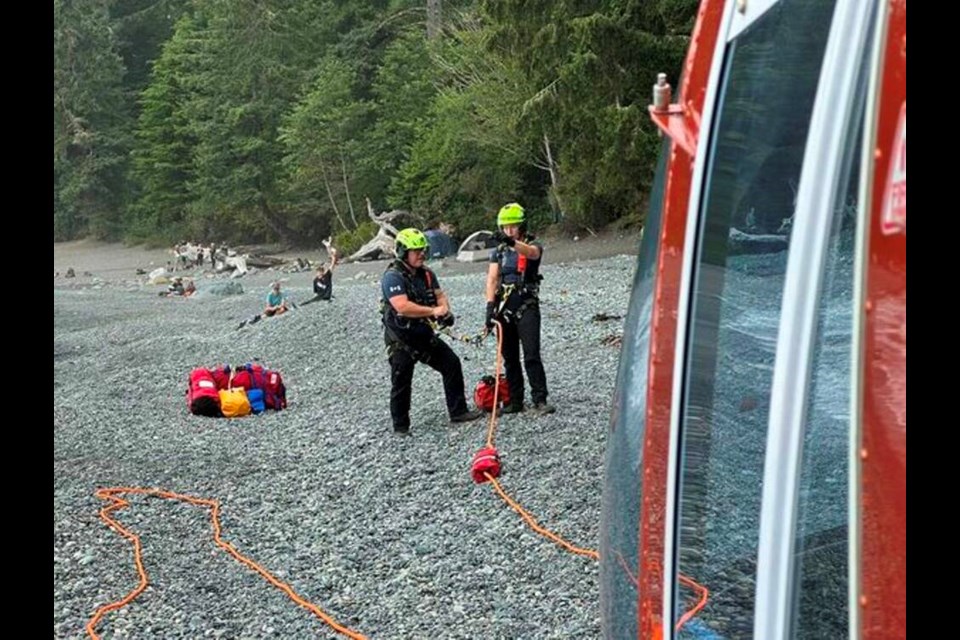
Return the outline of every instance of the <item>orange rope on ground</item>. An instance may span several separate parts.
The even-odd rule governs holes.
[[[504,501],[520,514],[533,530],[563,547],[573,553],[591,558],[598,559],[599,555],[596,551],[581,548],[569,543],[559,536],[538,524],[535,519],[516,502],[509,497],[494,478],[486,472],[484,475]],[[488,428],[487,443],[487,448],[493,448],[497,417],[499,382],[499,378],[502,360],[503,326],[499,321],[493,320],[496,324],[497,346],[494,375],[495,379],[493,408]]]
[[[707,588],[682,574],[678,574],[678,578],[680,582],[691,588],[700,594],[700,598],[697,604],[683,615],[677,623],[675,629],[677,631],[706,605],[709,593]],[[640,584],[638,578],[634,575],[623,556],[618,552],[616,552],[617,560],[625,574],[636,589],[640,589]]]
[[[103,488],[95,492],[96,497],[113,503],[100,509],[100,516],[109,526],[134,544],[135,561],[140,579],[138,586],[122,599],[99,607],[86,626],[86,632],[95,640],[100,639],[95,630],[96,625],[106,613],[124,607],[141,594],[148,584],[148,578],[142,562],[140,537],[124,527],[110,516],[111,512],[130,506],[129,502],[122,498],[119,494],[138,494],[176,500],[211,509],[211,519],[214,531],[214,542],[240,562],[258,573],[274,586],[281,590],[297,604],[308,610],[336,631],[354,640],[366,640],[365,636],[340,625],[318,607],[301,597],[287,584],[279,580],[254,561],[240,554],[232,545],[221,538],[221,526],[219,520],[219,503],[213,500],[194,497],[163,490],[126,487]]]
[[[540,526],[532,516],[506,494],[495,479],[488,474],[484,474],[491,483],[496,491],[513,509],[517,511],[533,530],[555,542],[569,551],[576,554],[595,559],[599,559],[599,555],[597,551],[580,548],[565,541],[564,539],[545,528]]]
[[[109,515],[114,511],[130,506],[129,502],[122,498],[119,494],[137,494],[176,500],[199,506],[210,508],[215,543],[240,562],[260,574],[271,584],[281,590],[297,604],[308,610],[336,631],[354,640],[368,640],[362,634],[340,625],[318,607],[301,597],[287,584],[279,580],[254,561],[240,554],[232,545],[221,538],[222,529],[219,520],[219,503],[213,500],[194,497],[163,490],[128,487],[116,487],[96,490],[95,497],[112,503],[100,509],[100,516],[107,525],[134,544],[134,559],[140,579],[137,587],[122,599],[99,607],[85,627],[87,632],[93,640],[100,640],[94,628],[106,613],[122,608],[131,602],[144,591],[149,582],[142,560],[140,537],[124,527]],[[566,541],[562,537],[539,525],[534,518],[515,501],[509,497],[496,480],[488,473],[484,473],[486,478],[505,502],[518,512],[525,522],[536,532],[575,554],[599,560],[598,551],[578,547]],[[502,361],[502,326],[499,321],[495,321],[497,326],[497,348],[495,370],[494,402],[487,434],[487,447],[493,449],[497,418],[499,378]],[[709,595],[707,588],[679,573],[679,580],[699,593],[700,597],[696,605],[682,616],[676,626],[677,631],[705,606]]]
[[[483,474],[504,501],[514,509],[535,532],[551,540],[562,547],[575,554],[599,560],[599,555],[597,551],[578,547],[568,542],[558,535],[538,524],[536,520],[504,491],[495,478],[488,473]],[[499,379],[502,357],[502,326],[499,321],[494,320],[497,326],[497,349],[496,353],[494,399],[487,435],[487,448],[493,448],[497,417],[498,401]],[[677,631],[706,606],[710,590],[690,578],[678,573],[678,578],[680,582],[698,592],[700,596],[696,605],[681,616],[675,628]],[[637,584],[636,578],[628,570],[627,575]],[[620,561],[624,563],[621,556]]]

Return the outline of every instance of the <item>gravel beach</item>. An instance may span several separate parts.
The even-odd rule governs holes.
[[[475,485],[468,474],[473,454],[485,444],[486,421],[448,425],[440,376],[422,364],[415,372],[411,438],[391,434],[388,371],[378,310],[379,278],[387,262],[343,265],[334,274],[334,301],[316,303],[238,330],[237,325],[260,310],[271,280],[282,279],[288,299],[309,299],[312,274],[261,270],[239,279],[243,294],[221,295],[215,290],[227,280],[195,274],[199,295],[188,299],[158,297],[164,286],[149,285],[135,271],[165,265],[167,253],[81,241],[55,245],[54,325],[54,637],[85,638],[84,626],[98,606],[122,598],[138,584],[130,544],[97,518],[103,503],[93,495],[99,487],[155,487],[220,502],[223,538],[343,625],[371,638],[600,638],[598,563],[567,552],[536,534],[486,485]],[[503,457],[502,487],[543,525],[580,547],[597,548],[604,446],[620,350],[603,340],[622,331],[622,320],[592,321],[594,314],[624,315],[628,303],[638,244],[635,235],[547,243],[542,291],[543,355],[554,416],[510,415],[501,420],[496,443]],[[131,605],[106,615],[96,628],[103,638],[339,638],[339,634],[213,543],[209,510],[169,500],[134,496],[117,519],[141,536],[149,586]],[[194,367],[244,363],[256,358],[283,374],[288,390],[289,409],[240,419],[213,419],[189,415],[184,398],[188,372]],[[482,326],[485,264],[431,263],[451,299],[459,333],[474,333]],[[462,360],[468,396],[482,374],[492,372],[496,344],[489,338],[481,348],[453,343]],[[322,259],[321,253],[295,252],[286,255]],[[65,268],[74,267],[78,278],[63,279]]]

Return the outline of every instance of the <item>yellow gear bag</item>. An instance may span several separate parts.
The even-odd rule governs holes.
[[[227,418],[238,417],[249,415],[252,411],[250,403],[245,391],[242,387],[219,390],[220,405],[223,416]]]

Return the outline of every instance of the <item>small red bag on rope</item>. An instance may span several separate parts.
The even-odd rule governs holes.
[[[479,450],[475,455],[473,460],[471,472],[474,482],[480,484],[487,481],[487,474],[493,478],[499,478],[501,471],[501,461],[497,449],[491,447]]]

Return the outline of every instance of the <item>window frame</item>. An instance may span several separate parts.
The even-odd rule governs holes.
[[[797,522],[797,495],[801,462],[801,449],[825,258],[833,217],[833,206],[839,185],[839,148],[850,125],[856,74],[864,55],[869,55],[870,16],[875,4],[866,0],[856,3],[836,2],[815,100],[801,174],[781,312],[765,454],[754,614],[754,638],[788,638],[793,616],[794,535]],[[711,144],[702,136],[695,159],[688,209],[677,323],[683,334],[677,336],[674,358],[674,371],[672,395],[667,484],[663,585],[663,639],[671,640],[675,635],[672,613],[678,598],[677,581],[679,566],[678,510],[681,467],[681,431],[691,326],[697,252]],[[724,66],[732,41],[748,25],[776,4],[776,0],[745,17],[737,15],[736,2],[727,3],[711,65],[700,131],[711,130],[722,106],[718,101]],[[854,326],[854,347],[860,340]],[[855,379],[851,386],[851,395],[856,395]],[[851,552],[849,566],[856,564]],[[856,412],[851,412],[851,423],[856,419]],[[851,537],[858,528],[849,527]]]

